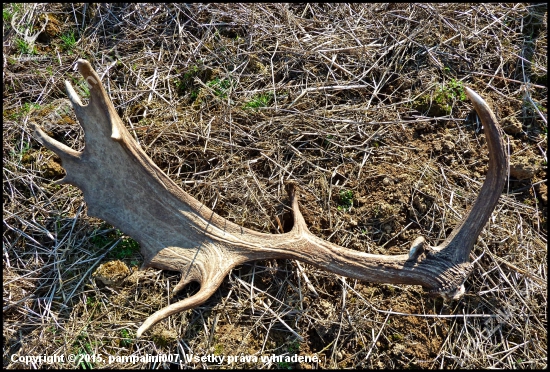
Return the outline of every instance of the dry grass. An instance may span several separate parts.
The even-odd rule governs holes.
[[[302,363],[301,368],[408,368],[547,368],[547,190],[546,186],[547,118],[547,5],[506,4],[304,5],[257,4],[159,5],[97,5],[11,4],[3,6],[3,225],[3,341],[5,368],[69,367],[166,368],[174,366],[219,368],[217,363],[107,361],[108,357],[159,355],[318,355],[318,363]],[[361,283],[292,261],[262,261],[236,268],[214,296],[202,306],[164,320],[142,339],[134,339],[138,325],[156,310],[193,292],[193,287],[174,297],[170,294],[178,275],[153,270],[135,271],[121,285],[103,285],[91,275],[101,264],[118,259],[134,269],[142,262],[132,240],[102,221],[88,217],[81,191],[71,186],[51,184],[64,175],[54,155],[34,141],[28,123],[37,122],[57,139],[78,150],[85,146],[82,132],[65,98],[63,80],[83,83],[71,68],[77,58],[88,58],[99,73],[123,121],[153,160],[190,194],[233,222],[260,231],[278,233],[290,224],[284,180],[296,180],[301,190],[304,215],[313,233],[342,246],[375,253],[404,253],[415,236],[424,235],[432,245],[441,241],[463,215],[478,192],[486,170],[487,148],[469,103],[460,99],[460,81],[469,84],[491,104],[505,131],[511,162],[511,175],[496,210],[478,240],[471,257],[475,264],[464,299],[450,303],[426,297],[418,287]],[[20,356],[89,355],[79,363],[19,362]],[[300,364],[236,361],[231,367],[292,368]],[[345,207],[349,191],[353,192],[351,209]]]

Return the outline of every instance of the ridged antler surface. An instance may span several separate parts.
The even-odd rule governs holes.
[[[487,177],[471,210],[440,246],[428,247],[421,236],[412,243],[409,255],[373,255],[344,248],[319,238],[310,233],[300,212],[294,186],[289,183],[288,190],[294,217],[294,226],[290,232],[277,235],[261,233],[239,226],[221,217],[181,189],[159,169],[132,138],[117,114],[97,74],[88,61],[77,60],[78,69],[90,86],[90,103],[84,107],[70,83],[66,82],[67,91],[85,135],[85,149],[79,153],[51,138],[36,125],[35,134],[40,142],[59,156],[68,175],[59,182],[73,184],[82,190],[88,206],[88,214],[102,219],[115,226],[140,243],[146,266],[182,272],[182,279],[173,291],[178,291],[192,281],[200,282],[200,290],[195,295],[168,306],[151,315],[137,331],[138,337],[154,324],[170,315],[197,306],[205,301],[215,292],[231,269],[244,262],[261,259],[286,258],[299,260],[340,275],[371,282],[422,285],[425,290],[449,297],[459,297],[464,291],[463,284],[471,269],[469,254],[477,238],[496,205],[505,182],[508,162],[496,118],[484,100],[469,88],[464,88],[483,124],[489,151],[489,167]]]

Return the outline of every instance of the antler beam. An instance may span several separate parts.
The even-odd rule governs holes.
[[[85,148],[78,152],[49,137],[39,126],[34,126],[36,139],[60,157],[67,174],[59,183],[73,184],[82,190],[88,206],[88,215],[100,218],[117,227],[140,243],[146,266],[182,272],[182,279],[173,291],[178,291],[192,281],[200,282],[200,290],[195,295],[168,306],[152,314],[137,331],[138,338],[154,324],[170,315],[195,307],[207,300],[217,289],[231,269],[245,262],[261,259],[286,258],[299,260],[337,274],[369,282],[422,285],[425,290],[449,297],[459,297],[464,291],[463,284],[471,269],[469,254],[477,238],[496,205],[505,182],[508,160],[495,116],[482,98],[469,88],[464,88],[483,124],[489,150],[489,170],[485,181],[471,210],[443,243],[436,247],[427,246],[422,236],[415,240],[408,255],[374,255],[347,249],[321,239],[310,233],[300,211],[294,185],[287,186],[295,224],[290,232],[277,235],[257,232],[237,225],[221,217],[181,189],[160,170],[132,138],[117,114],[97,74],[86,60],[79,59],[75,65],[90,86],[90,103],[85,107],[68,81],[66,85],[69,98],[85,134]]]

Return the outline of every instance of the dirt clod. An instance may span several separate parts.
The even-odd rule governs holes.
[[[119,260],[115,260],[100,265],[98,269],[94,272],[92,276],[97,280],[101,282],[106,285],[118,286],[121,285],[125,278],[130,275],[130,270],[127,265],[123,262]]]

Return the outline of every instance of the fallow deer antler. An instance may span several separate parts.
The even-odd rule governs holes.
[[[337,274],[370,282],[422,285],[425,290],[449,297],[459,297],[464,291],[463,285],[471,269],[469,254],[477,238],[496,205],[505,182],[508,162],[496,118],[483,99],[469,88],[464,88],[483,124],[489,150],[489,165],[487,177],[471,210],[440,246],[428,247],[421,236],[413,242],[409,254],[389,256],[368,254],[344,248],[319,238],[310,233],[300,211],[294,185],[289,185],[288,190],[295,224],[290,232],[278,235],[257,232],[237,225],[221,217],[181,189],[161,171],[137,144],[124,126],[100,81],[99,77],[88,61],[80,59],[75,65],[89,84],[90,100],[87,106],[83,105],[70,83],[66,82],[67,92],[85,135],[85,148],[80,153],[51,138],[35,125],[35,135],[41,143],[59,156],[66,171],[66,177],[58,182],[72,184],[80,188],[88,205],[88,215],[100,218],[117,227],[140,243],[146,266],[181,272],[183,276],[173,292],[178,291],[192,281],[200,282],[200,290],[194,295],[164,308],[151,315],[137,331],[138,338],[151,326],[170,315],[195,307],[207,300],[217,289],[231,269],[247,261],[278,258],[297,259]]]

